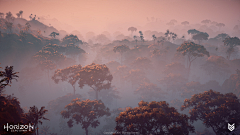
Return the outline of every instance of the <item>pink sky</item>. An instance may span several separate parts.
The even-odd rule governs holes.
[[[172,19],[176,19],[179,23],[183,21],[188,21],[191,23],[200,23],[203,19],[208,19],[226,24],[226,26],[232,27],[237,24],[240,19],[240,0],[0,0],[0,12],[5,12],[11,11],[14,15],[20,10],[24,10],[23,17],[29,19],[28,17],[31,13],[40,16],[49,16],[49,18],[55,18],[62,23],[65,23],[70,25],[77,29],[88,29],[92,30],[103,31],[108,28],[108,25],[119,25],[119,26],[123,23],[131,25],[145,25],[147,21],[146,17],[152,17],[159,18],[165,22],[169,21]]]

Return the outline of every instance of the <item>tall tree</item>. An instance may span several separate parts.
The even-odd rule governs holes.
[[[212,20],[205,19],[207,20],[203,20],[200,22],[206,25],[212,22],[210,21]]]
[[[206,33],[201,32],[199,33],[192,36],[194,37],[191,37],[195,40],[198,40],[200,45],[201,43],[201,41],[204,40],[208,40],[209,35]]]
[[[79,100],[81,99],[75,98],[77,99],[73,99],[70,104],[69,104],[64,108],[67,110],[63,110],[61,113],[62,117],[70,120],[67,122],[69,127],[73,127],[73,124],[75,120],[76,124],[81,124],[82,129],[85,129],[86,135],[88,135],[88,129],[91,125],[92,128],[96,128],[100,123],[98,120],[98,118],[102,117],[105,115],[110,116],[109,108],[106,108],[104,104],[104,103],[101,102],[101,100],[95,100],[93,101],[88,99],[83,101]]]
[[[60,69],[56,70],[52,78],[57,85],[59,81],[66,81],[71,84],[72,88],[73,86],[74,93],[74,95],[76,91],[75,86],[74,78],[77,73],[80,72],[81,68],[82,70],[82,66],[80,65],[73,65],[75,66],[66,67],[68,68]]]
[[[121,56],[121,66],[122,64],[122,57],[123,53],[128,51],[131,49],[126,45],[117,45],[119,46],[115,46],[113,49],[113,51],[116,52],[114,53],[119,52]]]
[[[189,112],[190,116],[190,120],[193,122],[199,120],[203,121],[203,123],[207,128],[211,127],[216,135],[219,135],[230,134],[230,132],[227,128],[227,123],[238,125],[240,124],[240,102],[236,95],[232,94],[233,93],[222,94],[218,92],[212,91],[214,90],[211,90],[207,91],[203,92],[205,93],[201,93],[193,95],[190,99],[185,99],[184,104],[183,106],[182,104],[181,110],[188,108],[192,109]]]
[[[14,19],[14,18],[11,12],[6,13],[6,16],[5,17],[8,22],[12,22]]]
[[[237,37],[227,37],[229,38],[225,38],[223,41],[225,46],[229,46],[229,47],[226,52],[227,54],[227,58],[229,61],[232,53],[233,53],[235,49],[234,50],[235,47],[240,45],[240,39]]]
[[[188,21],[183,21],[185,22],[180,23],[185,26],[190,24],[189,23]]]
[[[156,36],[154,35],[152,35],[153,41],[154,39],[154,43],[155,45]]]
[[[147,102],[141,101],[138,103],[138,107],[133,108],[129,108],[119,114],[119,115],[116,119],[116,124],[115,130],[121,134],[124,134],[124,132],[131,132],[137,134],[145,134],[143,135],[152,134],[175,134],[188,135],[190,131],[191,132],[194,132],[194,127],[188,122],[189,118],[188,116],[184,114],[180,114],[174,107],[170,107],[169,104],[164,101],[159,102],[153,101],[149,103]]]
[[[134,38],[136,42],[136,46],[137,44],[137,40],[138,42],[137,37],[137,36],[132,37]]]
[[[4,87],[12,83],[12,80],[17,80],[16,78],[20,77],[17,75],[19,72],[14,72],[13,67],[14,66],[6,66],[4,70],[5,71],[0,71],[0,80],[1,78],[0,83],[0,94],[1,94]]]
[[[58,35],[60,34],[56,32],[53,32],[48,36],[52,36],[50,37],[54,38]]]
[[[192,63],[195,59],[199,57],[203,57],[205,55],[209,57],[210,56],[209,53],[204,46],[196,44],[193,42],[183,42],[185,43],[181,44],[181,46],[177,48],[177,52],[182,52],[182,53],[183,56],[187,56],[188,62],[188,73],[189,71],[188,76],[190,72],[190,68]]]
[[[219,30],[226,25],[223,23],[217,23],[216,26],[219,27]]]
[[[139,31],[141,41],[144,42],[144,39],[142,31]]]
[[[20,9],[19,13],[22,19],[22,17],[23,11],[21,10]]]
[[[16,13],[16,14],[19,19],[21,15],[19,14],[21,13]]]
[[[30,107],[29,111],[26,116],[29,121],[30,119],[30,122],[34,124],[34,128],[35,132],[37,129],[37,135],[38,135],[38,124],[39,122],[42,126],[42,120],[50,120],[43,116],[47,113],[48,109],[47,111],[43,105],[40,110],[35,106],[31,107]]]
[[[113,77],[108,68],[105,64],[102,65],[93,63],[89,65],[87,65],[80,70],[80,72],[78,72],[74,78],[73,84],[77,81],[78,81],[79,87],[82,88],[83,88],[83,86],[87,85],[93,89],[96,93],[96,100],[98,100],[98,92],[104,89],[109,89],[111,86],[111,82],[113,78]]]
[[[0,17],[3,18],[4,18],[4,13],[0,12]]]
[[[131,38],[133,33],[133,32],[138,30],[136,29],[138,28],[133,27],[129,27],[128,30],[129,31],[131,31]]]

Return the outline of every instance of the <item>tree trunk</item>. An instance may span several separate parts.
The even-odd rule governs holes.
[[[96,100],[98,100],[98,91],[96,89]]]
[[[85,128],[86,135],[88,135],[88,130],[89,129]]]
[[[73,84],[72,86],[74,90],[74,96],[76,91],[75,89],[75,86]]]
[[[38,135],[38,123],[37,125],[37,135]]]

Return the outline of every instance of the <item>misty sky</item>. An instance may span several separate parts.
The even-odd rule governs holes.
[[[5,12],[11,11],[15,15],[20,10],[24,10],[23,17],[29,20],[30,13],[35,14],[40,17],[43,17],[49,19],[54,19],[64,24],[64,23],[72,26],[79,31],[89,29],[89,30],[102,31],[111,29],[110,26],[121,27],[121,24],[126,24],[130,26],[141,26],[147,24],[147,17],[151,18],[152,17],[159,18],[162,22],[166,23],[172,19],[176,19],[179,25],[181,21],[189,21],[191,24],[196,23],[200,23],[203,19],[208,19],[226,24],[226,27],[232,27],[240,22],[237,21],[240,20],[240,0],[0,0],[0,12]],[[64,27],[63,29],[68,30]]]

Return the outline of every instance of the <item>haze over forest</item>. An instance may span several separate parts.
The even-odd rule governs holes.
[[[0,0],[0,8],[2,12],[12,11],[14,13],[24,9],[23,18],[29,19],[29,14],[36,14],[40,19],[39,21],[48,25],[49,23],[59,30],[64,30],[71,33],[73,30],[77,30],[84,34],[89,31],[93,31],[98,34],[102,33],[104,31],[109,31],[111,34],[117,30],[121,32],[127,32],[125,31],[130,25],[139,28],[143,27],[142,31],[150,29],[146,26],[148,22],[147,17],[151,20],[151,16],[157,19],[157,23],[149,30],[155,30],[155,26],[159,30],[163,30],[167,28],[166,23],[175,18],[179,22],[175,25],[180,25],[180,22],[188,21],[192,24],[196,24],[205,19],[209,19],[226,25],[225,29],[232,29],[237,24],[239,24],[240,16],[239,17],[240,9],[239,10],[240,4],[239,0],[151,0],[149,1],[143,0],[80,0],[40,0]]]
[[[72,135],[79,134],[94,135],[117,134],[170,135],[240,135],[240,0],[0,0],[0,135],[18,134],[25,135]],[[19,131],[11,130],[15,124],[25,125],[32,124],[33,130]]]

